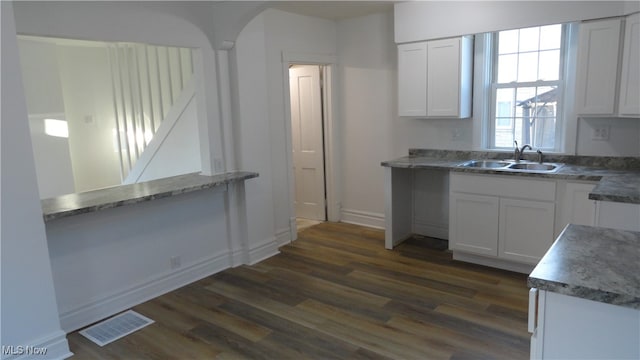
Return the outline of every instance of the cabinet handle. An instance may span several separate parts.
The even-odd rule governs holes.
[[[528,332],[534,333],[537,323],[537,307],[538,293],[538,289],[532,287],[529,292],[529,297],[528,320]]]

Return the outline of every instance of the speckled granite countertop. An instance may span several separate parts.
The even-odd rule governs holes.
[[[440,169],[461,172],[547,178],[589,181],[599,182],[588,198],[594,200],[633,203],[640,204],[640,158],[632,157],[622,158],[600,157],[559,156],[545,156],[544,162],[563,163],[564,165],[554,172],[535,172],[518,170],[462,167],[460,165],[468,160],[489,159],[507,159],[513,157],[511,153],[436,150],[425,150],[411,149],[410,155],[381,163],[381,165],[387,167],[417,169]],[[524,159],[533,160],[533,155],[527,155]]]
[[[195,173],[176,176],[145,182],[102,189],[80,193],[69,194],[42,200],[43,215],[46,222],[60,218],[138,203],[220,186],[230,183],[258,177],[258,173],[238,171],[210,176]]]
[[[640,310],[640,232],[636,232],[569,224],[531,273],[528,279],[528,286],[567,295]]]

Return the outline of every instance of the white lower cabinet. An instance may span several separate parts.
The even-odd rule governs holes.
[[[640,204],[626,203],[603,201],[596,201],[596,208],[595,225],[601,227],[612,228],[631,231],[640,231]]]
[[[554,239],[554,225],[555,204],[551,202],[544,202],[528,200],[510,199],[500,199],[499,242],[499,256],[506,259],[525,263],[536,264],[550,247]]]
[[[531,340],[531,359],[640,359],[640,310],[589,300],[548,291],[532,289],[530,293],[529,310],[529,331],[532,335]]]
[[[568,224],[586,225],[595,226],[596,201],[588,198],[590,193],[597,184],[593,182],[570,182],[559,180],[557,185],[558,199],[558,209],[556,213],[556,219],[555,234],[554,238],[557,237]]]
[[[509,266],[509,263],[524,264],[531,267],[539,261],[554,241],[555,205],[555,181],[525,178],[514,176],[488,176],[452,173],[450,180],[450,197],[449,240],[450,248],[454,253],[454,258],[517,271],[527,271],[531,268]],[[478,258],[467,258],[466,254],[479,255],[490,260],[506,261],[506,263],[496,262],[487,263]],[[461,253],[462,257],[455,254]]]
[[[460,250],[482,255],[498,256],[498,245],[496,240],[498,236],[499,208],[499,202],[498,197],[474,195],[459,193],[450,193],[450,243],[453,249]]]

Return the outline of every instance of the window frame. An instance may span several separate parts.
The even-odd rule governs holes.
[[[496,146],[496,118],[497,112],[496,99],[498,89],[510,88],[515,89],[527,87],[543,87],[556,86],[558,90],[557,98],[556,119],[554,133],[554,147],[540,148],[542,150],[549,152],[561,152],[565,143],[565,130],[567,114],[566,110],[565,97],[568,82],[568,75],[567,70],[572,32],[572,24],[568,23],[558,24],[561,25],[561,33],[559,67],[558,80],[542,80],[523,82],[497,83],[498,63],[498,51],[499,31],[492,32],[488,34],[490,38],[487,44],[486,58],[490,63],[487,69],[489,72],[486,77],[488,94],[485,99],[488,110],[485,132],[486,145],[485,148],[491,150],[511,150],[514,146],[504,147],[500,147]],[[549,24],[545,25],[530,26],[514,29],[513,30],[525,29],[535,27],[540,27],[557,24]],[[514,122],[514,118],[510,119]]]

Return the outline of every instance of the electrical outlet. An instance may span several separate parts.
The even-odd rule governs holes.
[[[174,256],[170,258],[170,266],[172,270],[175,269],[179,268],[181,265],[181,260],[180,256]]]
[[[609,140],[609,133],[610,127],[607,125],[601,125],[593,128],[592,140],[596,140],[603,141]]]

